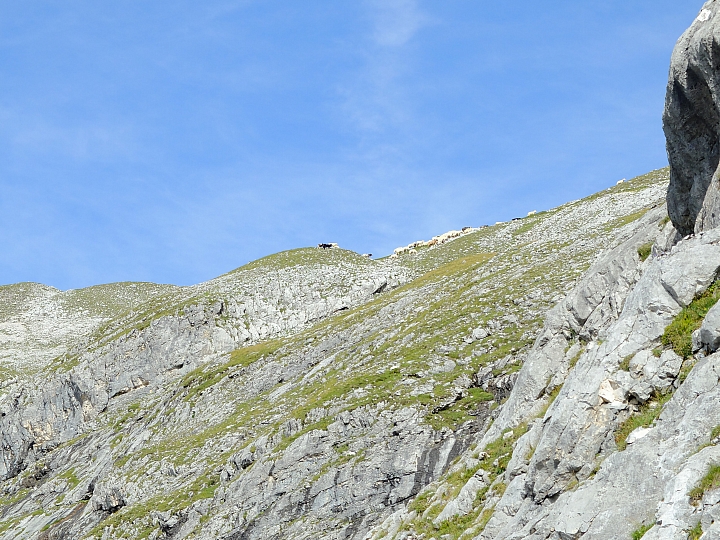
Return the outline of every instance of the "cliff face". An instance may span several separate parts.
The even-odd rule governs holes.
[[[720,111],[718,107],[720,94],[720,5],[714,0],[709,0],[703,7],[695,21],[679,40],[672,55],[665,110],[663,118],[669,160],[671,167],[671,178],[667,201],[669,214],[676,228],[683,236],[717,227],[720,223],[720,177],[717,172],[720,156]]]

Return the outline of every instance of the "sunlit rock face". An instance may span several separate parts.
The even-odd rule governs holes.
[[[720,175],[718,168],[720,157],[720,119],[718,94],[720,86],[720,3],[712,0],[706,3],[693,23],[676,44],[672,57],[663,119],[669,160],[671,167],[671,178],[667,198],[669,214],[674,226],[683,236],[711,229],[720,225]]]

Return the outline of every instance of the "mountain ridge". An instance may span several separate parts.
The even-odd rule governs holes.
[[[447,472],[450,462],[465,455],[503,409],[547,310],[569,293],[603,247],[628,241],[639,226],[660,235],[667,170],[660,170],[584,199],[517,221],[499,224],[393,260],[370,261],[348,251],[311,249],[267,258],[195,287],[156,295],[103,327],[94,344],[80,341],[43,370],[44,380],[17,380],[6,385],[2,403],[4,523],[5,537],[202,538],[363,538]],[[306,254],[316,262],[286,265],[281,260]],[[459,516],[448,510],[443,524]],[[278,489],[268,493],[268,477]]]

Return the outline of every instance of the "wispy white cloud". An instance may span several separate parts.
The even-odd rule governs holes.
[[[432,18],[422,11],[417,0],[366,0],[364,4],[370,27],[366,35],[369,39],[358,44],[358,55],[365,60],[361,67],[348,79],[339,85],[338,91],[343,101],[341,111],[343,121],[363,139],[395,129],[406,129],[413,122],[412,100],[403,78],[412,73],[413,49],[407,46],[420,30],[432,22]],[[373,149],[371,153],[384,155],[393,149]]]
[[[409,42],[418,31],[429,22],[429,18],[419,9],[417,0],[368,0],[367,4],[372,16],[374,25],[373,39],[377,45],[388,47],[395,47],[402,46]]]

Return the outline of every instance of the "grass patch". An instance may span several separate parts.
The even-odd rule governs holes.
[[[131,538],[135,540],[147,539],[156,528],[150,517],[151,511],[165,512],[169,510],[177,512],[189,506],[199,500],[212,498],[219,485],[219,477],[201,475],[191,483],[169,494],[158,495],[150,499],[131,506],[124,507],[101,522],[88,533],[84,538],[98,538],[103,536],[103,531],[108,527],[112,528],[114,538]],[[126,530],[118,530],[127,526]]]
[[[571,370],[574,368],[584,352],[582,348],[581,348],[571,359],[569,363],[569,369]]]
[[[653,242],[648,242],[638,247],[637,250],[640,260],[644,262],[650,255],[652,251]]]
[[[699,520],[694,527],[689,531],[688,532],[688,540],[699,540],[703,534],[701,522]]]
[[[620,370],[625,371],[629,371],[630,367],[629,369],[630,362],[632,359],[634,355],[630,354],[632,355],[627,355],[620,363],[618,367],[619,367]]]
[[[61,474],[56,477],[59,479],[66,479],[69,485],[69,489],[73,489],[79,484],[79,480],[75,473],[75,468],[70,468],[70,469]]]
[[[691,504],[696,505],[700,502],[707,491],[720,487],[720,465],[712,465],[704,477],[699,482],[696,487],[691,490],[688,494],[689,495]]]
[[[634,531],[633,532],[631,536],[632,540],[640,540],[645,534],[647,532],[653,527],[653,524],[649,524],[645,525],[642,525],[639,527]]]
[[[407,284],[400,287],[398,292],[417,287],[441,280],[449,276],[473,270],[493,258],[497,254],[493,253],[481,253],[479,254],[474,254],[461,257],[439,267],[429,271]]]
[[[204,366],[198,368],[187,374],[181,382],[181,386],[189,390],[183,399],[189,401],[208,388],[213,386],[222,380],[233,368],[242,368],[248,366],[262,357],[274,353],[279,349],[283,342],[280,340],[272,340],[255,345],[235,350],[231,353],[229,361],[222,364],[210,367]]]
[[[651,208],[645,208],[626,216],[617,219],[607,224],[605,228],[608,233],[614,230],[629,224],[642,218]]]
[[[716,303],[720,297],[720,282],[715,282],[703,293],[699,295],[686,307],[680,312],[665,330],[661,339],[663,345],[670,346],[680,357],[687,358],[692,355],[692,333],[700,327],[704,318],[708,312]]]
[[[435,500],[435,493],[430,490],[422,491],[408,507],[417,513],[418,517],[404,525],[402,530],[413,531],[417,536],[459,539],[468,529],[473,528],[476,534],[483,529],[493,514],[492,508],[484,508],[484,504],[488,497],[494,495],[502,495],[506,487],[503,483],[496,483],[491,490],[487,487],[480,490],[475,499],[472,510],[466,515],[453,517],[435,525],[433,521],[449,501],[457,496],[461,489],[478,470],[483,469],[489,473],[489,484],[493,484],[498,477],[505,472],[512,455],[514,443],[528,431],[528,425],[524,423],[512,430],[505,430],[500,437],[486,446],[483,453],[478,455],[481,460],[477,466],[452,472],[446,476],[443,483],[449,486],[440,500]],[[427,516],[422,516],[427,510]]]
[[[661,412],[663,407],[672,397],[671,393],[659,395],[657,394],[636,413],[632,415],[622,423],[620,425],[615,433],[615,441],[619,450],[624,450],[627,446],[626,441],[631,432],[640,427],[649,427],[657,419]]]

